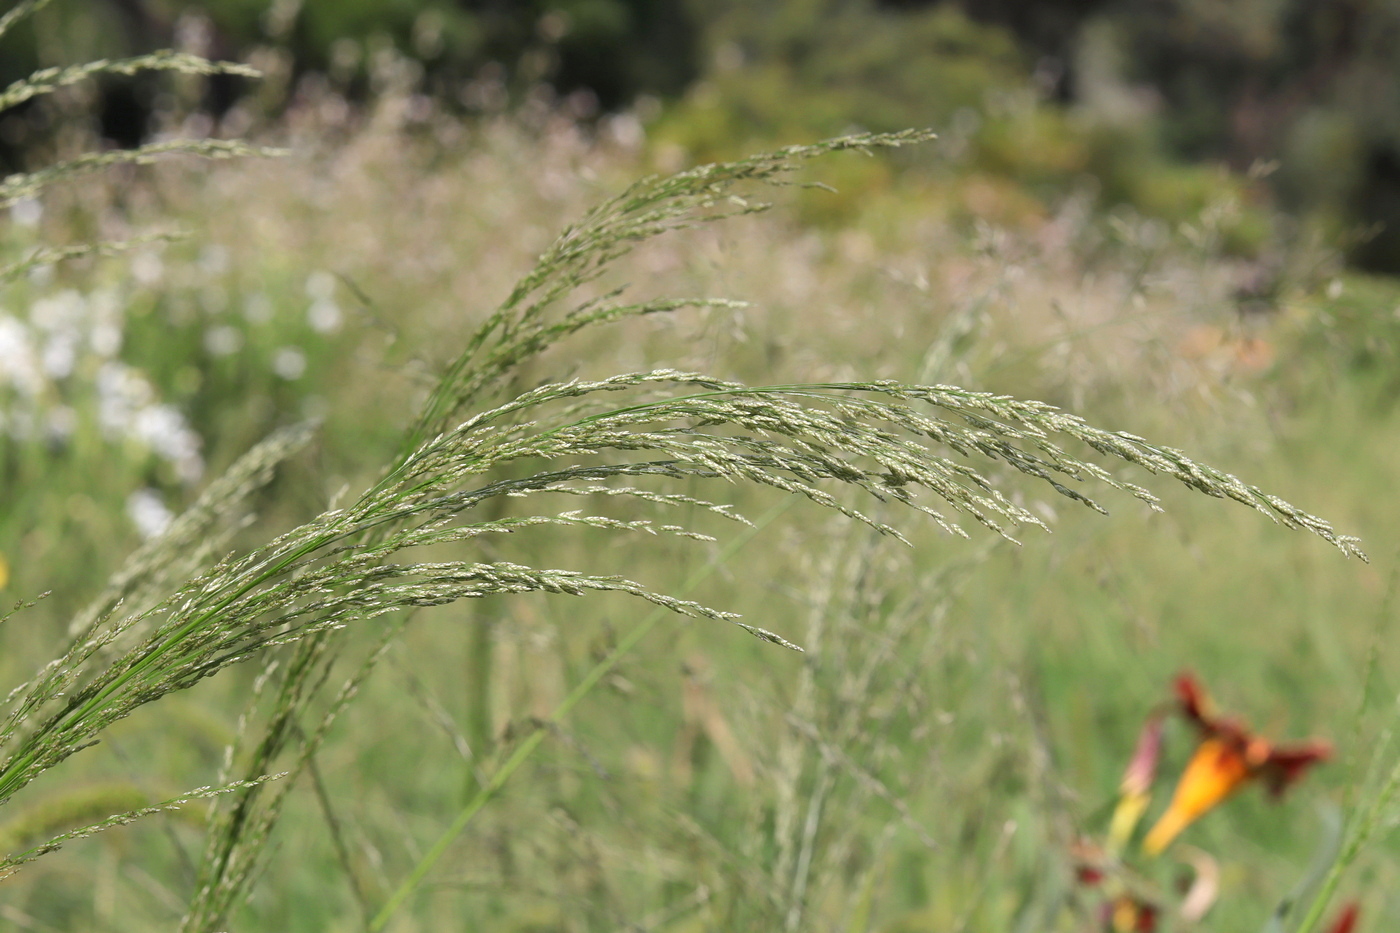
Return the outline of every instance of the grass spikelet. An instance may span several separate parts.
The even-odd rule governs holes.
[[[177,810],[188,804],[246,788],[252,783],[258,784],[283,778],[283,774],[273,774],[254,782],[240,781],[218,786],[201,787],[153,804],[139,805],[56,835],[42,843],[0,860],[0,879],[8,877],[22,865],[61,848],[63,844],[88,837],[108,829],[128,824],[150,815]],[[28,834],[51,831],[53,825],[78,821],[100,812],[109,812],[115,807],[130,806],[132,801],[142,801],[145,795],[134,787],[109,787],[63,798],[38,812],[30,814],[13,828],[16,839],[24,839]]]
[[[31,15],[49,4],[50,0],[21,0],[0,18],[0,36],[2,36],[19,21],[25,17]]]
[[[132,149],[83,154],[36,171],[11,175],[0,181],[0,208],[8,207],[21,200],[32,197],[50,185],[100,171],[118,165],[149,165],[166,156],[185,154],[208,159],[224,159],[246,157],[274,157],[286,154],[286,150],[256,146],[234,140],[200,139],[178,139],[151,143]]]
[[[0,93],[0,111],[13,107],[35,97],[50,93],[98,75],[109,74],[129,76],[145,71],[168,71],[188,75],[203,76],[227,74],[253,78],[261,77],[261,72],[249,66],[230,62],[213,62],[195,55],[168,50],[163,50],[151,54],[120,60],[99,59],[81,65],[43,69],[13,83]]]

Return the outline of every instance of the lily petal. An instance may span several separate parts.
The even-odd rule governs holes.
[[[1210,737],[1201,742],[1183,774],[1168,808],[1144,840],[1144,850],[1151,855],[1159,854],[1181,831],[1230,795],[1251,776],[1251,767],[1236,744],[1224,738]]]

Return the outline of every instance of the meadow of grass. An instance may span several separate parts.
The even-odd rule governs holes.
[[[302,775],[265,852],[269,861],[230,930],[367,930],[438,838],[524,741],[541,742],[382,927],[393,930],[1087,930],[1097,926],[1093,893],[1076,888],[1069,851],[1078,836],[1102,834],[1139,726],[1185,668],[1273,737],[1325,736],[1338,753],[1279,802],[1246,792],[1187,832],[1223,866],[1209,930],[1261,930],[1327,840],[1329,814],[1373,801],[1389,769],[1396,654],[1389,637],[1400,510],[1392,494],[1398,288],[1338,272],[1320,251],[1291,255],[1288,286],[1268,309],[1242,309],[1235,290],[1250,270],[1224,249],[1219,231],[1239,205],[1221,202],[1180,228],[1069,198],[1050,211],[1016,210],[1005,227],[969,220],[968,204],[1013,196],[917,170],[931,145],[830,223],[814,225],[825,191],[778,191],[779,209],[665,236],[624,257],[596,291],[630,282],[629,297],[712,296],[750,303],[640,317],[578,334],[511,373],[512,388],[670,366],[760,386],[889,378],[1045,399],[1101,424],[1187,450],[1361,536],[1374,561],[1366,565],[1245,509],[1152,481],[1166,512],[1111,493],[1107,519],[998,468],[988,474],[1054,532],[1021,528],[1019,547],[973,525],[965,541],[912,514],[873,513],[910,536],[912,547],[773,491],[734,486],[729,495],[751,530],[687,506],[678,523],[716,536],[713,543],[575,528],[455,544],[455,556],[621,574],[653,589],[731,610],[807,649],[791,653],[712,621],[662,617],[622,597],[499,596],[414,611]],[[181,228],[184,239],[50,268],[6,285],[0,351],[12,375],[32,349],[34,390],[6,390],[0,540],[8,601],[52,594],[5,621],[0,671],[15,684],[52,658],[73,617],[162,519],[274,428],[315,419],[315,435],[250,502],[257,515],[209,546],[251,548],[375,483],[439,372],[563,226],[652,167],[623,123],[587,130],[543,106],[469,126],[392,96],[362,115],[329,98],[303,101],[282,129],[286,159],[177,164],[84,179],[12,214],[2,233],[13,247]],[[141,709],[7,804],[0,832],[12,852],[82,823],[212,783],[260,675],[251,662]],[[176,927],[197,886],[203,803],[72,843],[5,880],[0,915],[17,929],[126,931]],[[1341,878],[1337,893],[1360,901],[1367,930],[1400,919],[1393,846],[1381,831]],[[383,618],[350,626],[337,684],[386,631]],[[619,644],[629,647],[563,718],[557,707]],[[861,177],[860,154],[833,154],[829,172]],[[589,508],[630,520],[626,502]]]

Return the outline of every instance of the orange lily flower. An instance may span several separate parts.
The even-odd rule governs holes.
[[[1277,746],[1254,734],[1241,722],[1215,715],[1201,685],[1189,674],[1178,675],[1175,686],[1180,711],[1198,730],[1202,739],[1181,777],[1169,807],[1149,833],[1143,843],[1144,851],[1154,855],[1160,853],[1189,825],[1249,781],[1262,781],[1273,796],[1277,796],[1302,776],[1308,767],[1331,756],[1330,746],[1316,740],[1289,746]]]

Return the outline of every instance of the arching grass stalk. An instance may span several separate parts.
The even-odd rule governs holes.
[[[376,489],[382,490],[395,483],[407,461],[430,440],[448,433],[466,415],[500,397],[513,374],[545,349],[580,330],[629,318],[690,308],[734,308],[744,303],[718,299],[654,299],[620,304],[621,287],[596,298],[580,299],[576,293],[639,244],[668,231],[766,210],[771,205],[752,199],[747,189],[756,184],[782,185],[807,160],[842,149],[863,153],[932,139],[929,131],[912,130],[900,133],[860,135],[794,147],[662,177],[646,177],[567,227],[495,311],[487,316],[455,360],[447,366]],[[212,826],[196,892],[181,930],[220,930],[229,911],[244,897],[260,860],[254,852],[238,858],[226,854],[262,846],[278,819],[284,794],[262,797],[256,787],[235,794],[225,811],[242,815],[237,819],[221,817]],[[462,497],[461,508],[498,496],[550,488],[550,483],[590,482],[600,494],[617,495],[620,491],[600,484],[616,476],[679,478],[687,472],[673,465],[634,464],[623,467],[575,467],[527,482],[498,484]],[[304,708],[315,702],[344,643],[335,630],[327,627],[298,642],[294,661],[276,670],[276,676],[297,679],[285,692]],[[291,709],[268,720],[261,737],[252,742],[258,753],[243,773],[250,778],[264,772],[298,737],[283,724],[299,712]],[[687,500],[681,496],[633,490],[625,493],[657,505],[688,502],[728,516],[724,506]],[[364,532],[370,541],[385,541],[393,534],[398,518],[387,520]]]
[[[423,855],[369,923],[370,933],[377,933],[385,927],[394,914],[421,885],[441,857],[481,811],[504,787],[517,770],[532,756],[549,732],[549,727],[560,724],[621,660],[631,653],[667,614],[663,609],[653,611],[616,644],[611,652],[594,666],[556,707],[513,750],[509,756],[459,812],[453,821]],[[676,592],[687,596],[716,570],[723,566],[768,525],[791,507],[793,500],[786,500],[755,520],[751,526],[731,540],[716,558],[690,576]]]

